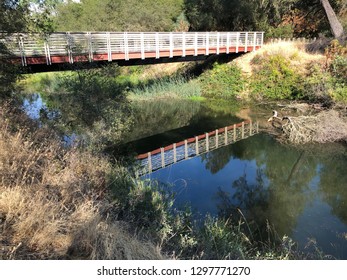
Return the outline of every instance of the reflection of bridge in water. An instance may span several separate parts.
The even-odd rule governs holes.
[[[234,143],[241,140],[258,133],[258,123],[252,123],[252,121],[246,121],[217,129],[213,131],[178,142],[137,156],[140,166],[137,172],[138,177],[166,167],[181,161],[189,159],[230,144]]]

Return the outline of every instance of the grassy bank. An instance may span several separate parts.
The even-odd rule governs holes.
[[[235,96],[240,99],[249,100],[303,100],[309,102],[318,102],[330,106],[334,103],[347,103],[347,48],[339,45],[337,41],[333,41],[325,50],[319,49],[313,52],[314,47],[303,43],[295,42],[284,42],[264,45],[259,51],[243,55],[227,65],[216,65],[213,69],[206,72],[202,75],[202,83],[205,85],[202,90],[202,95],[213,97],[222,97],[226,98]],[[210,88],[217,88],[217,91],[210,90]]]

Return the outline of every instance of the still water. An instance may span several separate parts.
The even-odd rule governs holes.
[[[240,209],[249,223],[257,226],[260,232],[265,232],[266,225],[270,224],[279,236],[287,235],[297,242],[300,249],[305,250],[308,243],[315,243],[325,254],[340,259],[347,259],[347,146],[340,144],[308,145],[298,147],[282,144],[265,132],[261,133],[235,143],[178,163],[144,176],[142,178],[155,180],[166,186],[176,194],[175,207],[181,208],[189,205],[197,219],[202,219],[207,214],[224,217],[236,217],[235,213]],[[132,104],[132,113],[135,121],[123,137],[123,145],[140,154],[222,127],[239,122],[249,117],[256,117],[262,126],[271,113],[271,109],[259,110],[255,113],[248,108],[244,109],[230,104],[209,103],[190,101],[157,100],[150,102],[144,101]],[[28,114],[34,110],[33,118],[39,118],[38,107],[46,106],[39,97],[34,100],[24,101],[24,107]]]

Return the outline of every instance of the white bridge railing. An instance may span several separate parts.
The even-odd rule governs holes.
[[[39,60],[30,60],[29,58],[42,57],[41,63],[43,62],[48,65],[61,62],[57,57],[66,57],[64,62],[73,63],[79,59],[75,57],[83,55],[86,61],[92,62],[94,60],[106,60],[110,61],[120,59],[128,60],[134,58],[145,59],[149,57],[153,58],[181,56],[189,56],[205,55],[234,52],[232,53],[245,52],[255,50],[263,45],[264,36],[264,32],[173,32],[157,33],[151,32],[145,33],[123,32],[84,32],[82,33],[70,32],[64,33],[53,33],[44,37],[37,34],[15,34],[5,37],[4,42],[12,52],[15,57],[20,59],[23,66],[38,63]]]

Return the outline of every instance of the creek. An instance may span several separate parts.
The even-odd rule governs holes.
[[[339,259],[347,259],[347,149],[345,145],[337,143],[329,144],[315,144],[296,146],[280,143],[263,129],[267,124],[266,120],[271,114],[271,107],[244,108],[239,104],[217,101],[213,102],[184,100],[164,100],[134,102],[130,105],[132,114],[134,120],[127,132],[123,134],[121,144],[127,147],[128,151],[134,155],[148,152],[210,131],[237,123],[250,118],[254,121],[259,121],[259,133],[242,140],[176,163],[142,176],[143,179],[151,179],[166,187],[175,194],[174,207],[182,209],[188,205],[196,219],[203,219],[207,215],[218,217],[238,218],[241,211],[247,222],[259,233],[258,238],[268,239],[270,225],[272,235],[289,236],[298,244],[299,249],[308,252],[318,247],[324,254]],[[50,112],[49,120],[61,115],[50,111],[38,94],[24,100],[23,107],[30,117],[39,119],[43,111]]]

